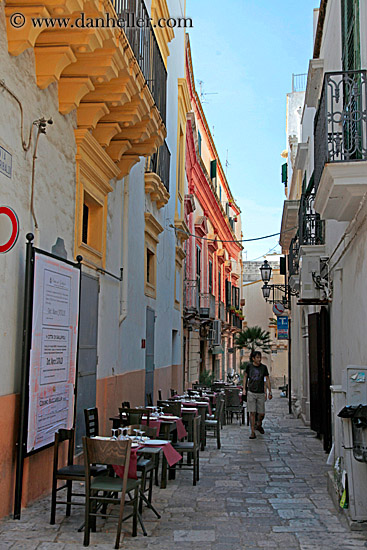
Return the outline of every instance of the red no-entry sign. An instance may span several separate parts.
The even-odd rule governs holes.
[[[10,251],[16,243],[19,233],[19,221],[17,216],[13,209],[9,207],[5,206],[0,206],[0,253],[4,253]]]

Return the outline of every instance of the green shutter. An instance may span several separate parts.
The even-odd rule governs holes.
[[[217,175],[217,160],[215,159],[210,162],[210,178],[213,180]]]
[[[342,14],[342,53],[343,69],[344,71],[359,70],[361,65],[360,52],[360,37],[359,14],[359,0],[342,0],[341,4]]]
[[[202,137],[200,131],[198,131],[198,150],[200,157],[201,155],[201,151],[202,141]]]
[[[281,180],[284,185],[287,186],[288,177],[287,170],[287,163],[284,163],[281,168],[281,172],[282,180]]]

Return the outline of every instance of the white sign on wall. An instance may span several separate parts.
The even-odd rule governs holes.
[[[79,290],[80,270],[67,262],[36,252],[34,258],[34,278],[32,332],[29,377],[29,398],[27,452],[35,451],[53,442],[55,433],[60,427],[69,429],[73,426],[74,408],[74,389],[75,385],[79,305]]]
[[[12,176],[12,155],[2,147],[0,145],[0,172],[9,178],[13,177]]]

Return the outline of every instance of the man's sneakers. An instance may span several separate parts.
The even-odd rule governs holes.
[[[255,429],[257,430],[262,434],[264,434],[265,433],[263,428],[262,425],[256,425]]]

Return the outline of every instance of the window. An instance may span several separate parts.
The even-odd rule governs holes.
[[[144,276],[144,291],[146,295],[152,298],[156,298],[157,265],[156,256],[156,251],[159,240],[159,235],[163,230],[163,228],[150,212],[144,214],[145,218],[145,237]]]
[[[83,206],[83,213],[82,232],[82,242],[86,244],[87,244],[88,240],[88,223],[89,213],[89,209],[88,205],[84,203]]]
[[[199,246],[197,246],[196,251],[196,272],[197,290],[199,294],[201,291],[201,250]]]
[[[229,307],[231,306],[231,282],[226,279],[225,284],[225,292],[226,306]]]
[[[210,162],[210,176],[211,180],[216,179],[217,175],[217,160],[215,159]]]
[[[154,284],[154,253],[150,250],[147,247],[146,252],[147,255],[146,260],[146,281],[151,284]]]
[[[218,301],[221,301],[221,271],[219,268],[218,273]]]
[[[200,156],[201,156],[202,148],[202,137],[200,131],[198,131],[198,151]]]
[[[287,163],[283,163],[281,167],[281,180],[283,184],[287,187],[288,181],[288,167]]]
[[[343,70],[346,71],[360,69],[361,62],[360,57],[360,37],[359,14],[359,0],[342,0],[341,10],[342,12],[342,50]]]
[[[84,191],[83,211],[82,222],[82,243],[100,253],[102,250],[102,239],[103,217],[103,206],[88,193]]]
[[[209,260],[209,269],[208,276],[209,282],[208,280],[209,288],[209,293],[212,294],[213,286],[213,264],[211,260]]]

